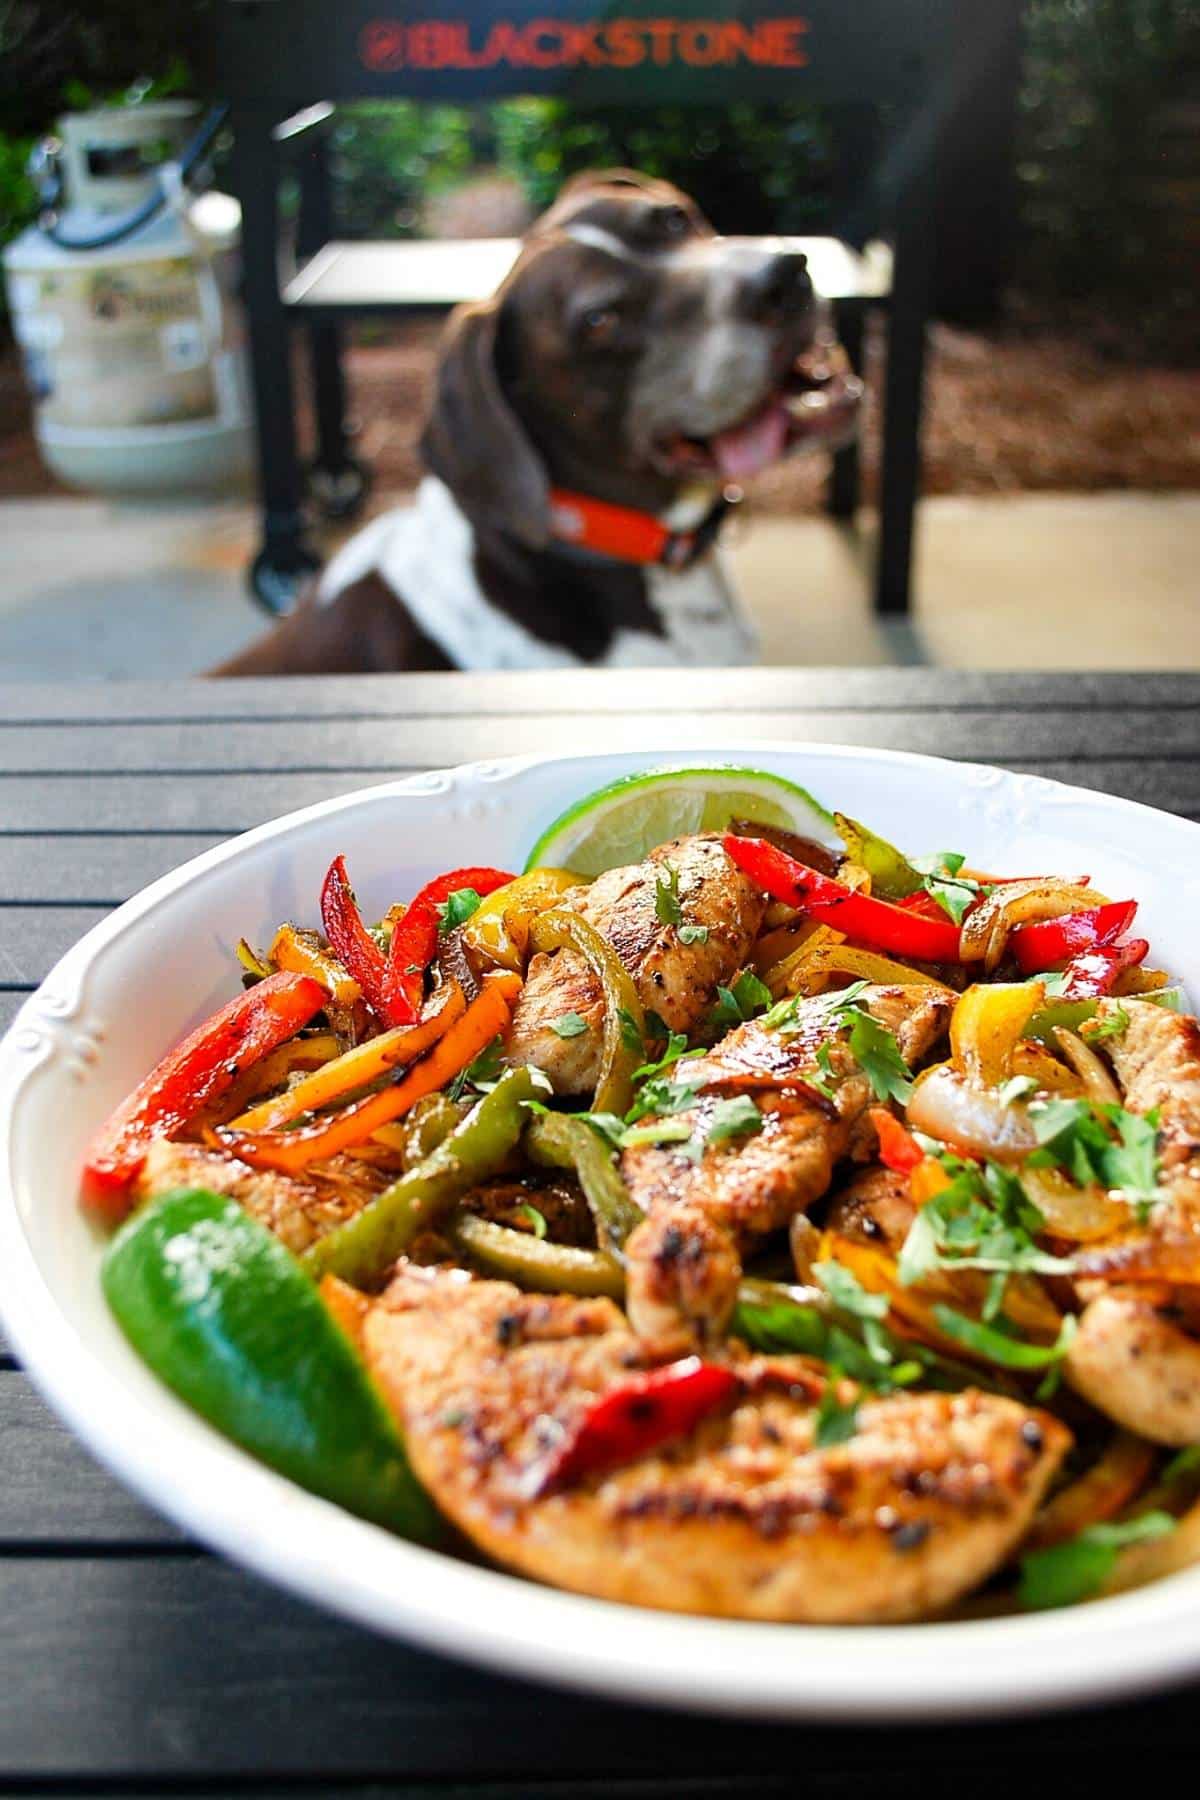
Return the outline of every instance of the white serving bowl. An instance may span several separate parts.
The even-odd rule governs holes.
[[[477,764],[373,788],[287,816],[199,857],[136,896],[81,940],[24,1006],[0,1048],[0,1313],[9,1338],[48,1401],[119,1478],[204,1541],[295,1592],[378,1629],[503,1670],[608,1695],[716,1711],[820,1719],[946,1717],[1026,1710],[1140,1690],[1200,1671],[1200,1568],[1128,1595],[1045,1615],[910,1626],[838,1628],[740,1623],[663,1614],[573,1596],[407,1544],[315,1497],[255,1463],[178,1402],[136,1359],[107,1313],[97,1280],[103,1240],[77,1208],[77,1172],[91,1132],[172,1043],[237,990],[233,948],[240,935],[262,942],[282,918],[315,922],[320,884],[332,856],[342,852],[369,916],[441,869],[468,861],[519,868],[536,835],[571,801],[616,776],[667,761],[730,762],[773,768],[914,850],[960,849],[976,867],[1091,875],[1101,890],[1140,898],[1139,922],[1159,962],[1200,988],[1200,827],[1128,802],[994,769],[875,750],[759,743],[711,746],[689,758],[640,751]]]

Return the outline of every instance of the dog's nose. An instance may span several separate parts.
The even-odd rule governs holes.
[[[766,255],[756,269],[744,278],[742,292],[743,305],[748,317],[761,320],[774,319],[795,311],[812,299],[812,283],[807,271],[807,258],[802,251],[778,251]]]

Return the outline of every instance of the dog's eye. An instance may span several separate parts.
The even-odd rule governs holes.
[[[614,336],[620,325],[620,316],[618,310],[611,306],[599,306],[589,309],[583,313],[581,320],[582,329],[588,341],[592,343],[600,343],[608,341]]]
[[[658,229],[664,238],[673,239],[681,237],[691,230],[691,221],[685,209],[679,206],[670,206],[660,210],[657,215]]]

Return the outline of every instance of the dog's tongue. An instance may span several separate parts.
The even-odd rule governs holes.
[[[781,458],[786,447],[788,432],[788,412],[782,401],[773,401],[747,423],[715,435],[710,441],[711,452],[723,476],[732,480],[740,480],[750,477]]]

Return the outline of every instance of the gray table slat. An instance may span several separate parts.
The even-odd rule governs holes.
[[[1098,708],[1117,720],[1134,709],[1200,705],[1195,674],[1184,672],[1142,673],[953,671],[922,669],[773,668],[752,670],[690,670],[674,676],[659,670],[556,671],[551,679],[538,672],[297,678],[286,680],[0,684],[0,719],[11,723],[158,720],[293,719],[449,716],[482,717],[534,711],[550,716],[581,711],[653,713],[664,708],[715,710],[746,705],[748,695],[761,709],[921,708],[941,713],[1031,707],[1052,712]]]
[[[0,1467],[5,1471],[0,1486],[0,1553],[37,1546],[89,1545],[93,1548],[182,1545],[183,1534],[137,1500],[84,1450],[70,1431],[53,1416],[23,1373],[0,1370]]]
[[[320,722],[302,730],[280,721],[180,722],[148,724],[0,726],[0,762],[8,788],[29,774],[58,771],[84,776],[148,772],[167,785],[186,772],[388,769],[397,773],[508,754],[607,747],[612,741],[611,716],[583,711],[552,723],[540,714],[513,714],[502,721],[438,718]],[[775,713],[751,706],[722,708],[719,716],[697,710],[646,715],[647,736],[667,749],[702,748],[720,736],[751,741],[781,737],[910,749],[927,754],[960,754],[979,761],[1004,760],[1019,742],[1023,757],[1074,761],[1113,756],[1117,741],[1111,720],[1090,711],[1056,714],[1031,710],[1018,716],[1004,711],[981,712],[952,732],[947,719],[934,712],[866,709],[809,713],[795,708]],[[1133,744],[1130,755],[1193,756],[1197,746],[1197,716],[1190,708],[1163,706],[1147,721],[1147,742]],[[158,822],[156,808],[144,821],[151,828]]]
[[[946,1726],[920,1734],[775,1726],[663,1715],[548,1692],[438,1659],[351,1628],[212,1558],[64,1558],[8,1558],[5,1569],[5,1630],[0,1636],[0,1767],[11,1780],[104,1778],[146,1783],[188,1776],[408,1782],[536,1780],[648,1776],[757,1778],[792,1771],[794,1789],[819,1794],[826,1773],[895,1787],[906,1768],[914,1779],[904,1792],[949,1792],[948,1779],[981,1762],[980,1740],[970,1728]],[[1156,1765],[1194,1750],[1193,1704],[1184,1697],[1091,1715],[1084,1728],[1089,1768],[1118,1744],[1153,1743]],[[987,1771],[1025,1782],[1032,1767],[1048,1785],[1080,1762],[1080,1737],[1051,1720],[987,1732]]]
[[[0,906],[0,987],[29,986],[39,983],[51,967],[84,933],[106,916],[111,909],[106,906],[78,906],[63,904],[55,906]]]
[[[0,895],[5,903],[31,903],[114,905],[191,858],[222,841],[221,834],[148,835],[144,834],[97,835],[81,833],[62,837],[41,837],[33,850],[27,837],[0,837]]]
[[[85,784],[74,776],[43,774],[35,779],[0,781],[0,843],[8,834],[26,839],[47,833],[165,835],[219,839],[256,826],[284,813],[391,779],[396,771],[383,767],[334,772],[249,774],[233,771],[165,780],[150,774],[91,777]],[[1118,794],[1189,816],[1200,816],[1200,760],[1100,757],[1074,762],[1009,754],[1000,760],[1009,768]],[[568,727],[557,736],[546,735],[545,750],[564,753],[575,747]],[[722,737],[722,722],[710,720],[709,745]],[[630,721],[630,733],[643,727],[641,718]],[[894,747],[911,747],[899,734]]]

